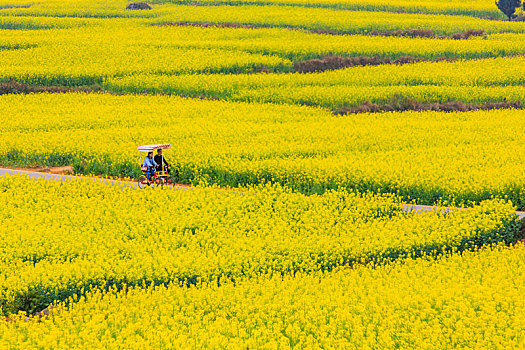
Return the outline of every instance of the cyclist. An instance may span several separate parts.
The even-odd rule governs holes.
[[[147,167],[146,175],[148,180],[150,180],[152,175],[154,174],[155,169],[158,165],[153,158],[153,152],[151,151],[149,151],[147,156],[145,158],[143,164],[144,167]]]
[[[158,149],[157,151],[157,155],[155,155],[154,160],[157,165],[157,171],[162,171],[162,166],[164,162],[164,170],[165,170],[167,175],[169,175],[170,174],[169,169],[169,165],[165,159],[162,154],[162,149]]]

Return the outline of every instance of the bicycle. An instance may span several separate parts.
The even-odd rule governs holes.
[[[164,167],[164,170],[159,171],[153,166],[154,171],[150,181],[147,177],[146,174],[148,170],[147,167],[142,167],[141,169],[143,173],[138,180],[138,186],[141,190],[149,186],[151,187],[160,186],[162,189],[164,185],[170,185],[172,184],[170,176],[168,172],[168,167]]]

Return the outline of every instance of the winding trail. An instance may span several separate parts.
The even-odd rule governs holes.
[[[84,179],[88,179],[94,181],[99,181],[109,185],[114,185],[135,188],[139,187],[136,183],[129,181],[125,181],[108,179],[97,177],[89,177],[70,175],[55,174],[51,173],[32,171],[10,169],[4,168],[0,168],[0,176],[10,175],[17,174],[21,175],[25,175],[29,178],[35,180],[52,180],[50,179],[59,180]]]
[[[11,175],[16,174],[25,175],[32,179],[37,180],[44,179],[42,180],[57,179],[61,180],[82,179],[93,181],[99,181],[112,186],[118,186],[127,187],[135,189],[138,188],[137,183],[132,181],[116,180],[108,179],[97,177],[88,177],[72,175],[64,175],[33,171],[20,170],[14,169],[0,168],[0,176]],[[433,211],[437,207],[425,205],[420,205],[402,204],[401,206],[405,212],[413,212],[417,214]],[[445,207],[441,209],[445,212],[449,212],[462,209],[463,208],[449,207]],[[525,211],[516,211],[516,215],[521,219],[525,219]],[[174,185],[173,189],[188,189],[189,187],[185,185]]]

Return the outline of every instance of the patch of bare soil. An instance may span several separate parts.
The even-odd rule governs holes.
[[[509,109],[511,108],[522,109],[525,107],[521,101],[507,101],[499,102],[477,103],[465,103],[460,101],[456,101],[441,103],[425,103],[409,99],[393,99],[392,102],[383,104],[378,104],[366,101],[357,106],[337,109],[332,112],[336,115],[344,115],[362,113],[373,113],[397,111],[407,111],[411,110],[418,111],[436,111],[453,112],[457,111],[462,112],[480,110]]]
[[[24,319],[26,322],[33,318],[37,318],[38,320],[39,321],[49,316],[53,309],[56,309],[56,307],[52,305],[49,305],[49,306],[42,310],[38,312],[31,314]],[[13,322],[13,320],[9,317],[5,317],[6,322],[11,323],[9,322]]]
[[[55,174],[68,175],[73,174],[73,167],[71,166],[64,166],[60,167],[53,167],[49,168],[49,172],[53,174]]]
[[[468,38],[475,36],[480,36],[485,37],[487,33],[483,30],[469,30],[464,32],[460,32],[447,36],[436,34],[433,30],[413,29],[406,30],[384,31],[380,31],[374,30],[369,32],[365,35],[378,36],[385,36],[389,37],[393,36],[398,37],[421,38],[445,39],[462,40],[470,39]],[[299,30],[303,30],[318,34],[339,35],[346,35],[349,33],[340,32],[335,30],[327,29],[314,29],[310,30],[304,29],[298,29]],[[290,29],[296,29],[298,28],[287,28]]]
[[[455,61],[456,59],[452,58],[442,57],[435,59],[429,59],[406,56],[395,59],[390,58],[372,57],[363,56],[355,57],[326,56],[321,59],[314,59],[296,62],[294,64],[294,68],[295,72],[304,73],[319,72],[346,68],[358,66],[372,66],[388,64],[395,64],[399,65],[408,64],[426,61],[438,62],[443,61]]]
[[[516,243],[517,244],[525,244],[525,219],[521,219],[520,222],[520,228],[518,234],[518,239]]]
[[[36,172],[47,173],[63,175],[70,175],[74,174],[72,166],[50,167],[28,167],[24,168],[20,167],[16,167],[2,166],[3,168],[8,169],[25,171],[32,172]]]
[[[40,93],[57,93],[80,92],[97,92],[102,91],[102,88],[98,86],[83,86],[72,88],[65,87],[61,86],[42,86],[30,85],[22,83],[15,81],[0,83],[0,95],[7,94],[17,94]]]
[[[56,307],[52,305],[49,305],[49,306],[41,311],[35,313],[26,318],[25,321],[27,321],[31,318],[38,318],[40,321],[42,318],[46,318],[50,315],[51,311],[51,310],[56,309]]]
[[[161,27],[168,26],[184,26],[201,27],[208,28],[206,27],[229,28],[254,28],[257,26],[246,24],[242,24],[230,22],[220,23],[198,22],[188,22],[180,21],[178,22],[166,22],[157,24],[153,24],[153,26],[157,26]]]
[[[456,40],[465,40],[471,38],[469,37],[478,36],[485,37],[487,33],[483,30],[469,30],[464,32],[460,32],[453,34],[449,36],[441,36],[437,34],[431,30],[413,29],[407,30],[385,31],[371,31],[369,35],[380,36],[392,36],[401,37],[424,38],[451,39]]]
[[[126,8],[128,10],[152,10],[152,8],[148,3],[144,2],[135,2],[128,4]]]
[[[5,5],[0,5],[0,10],[5,9],[9,9],[26,8],[30,8],[31,6],[31,4],[25,4],[21,5],[15,4],[9,4]]]
[[[411,29],[406,30],[386,31],[372,31],[368,33],[368,35],[379,36],[400,36],[416,38],[428,38],[445,39],[464,40],[474,36],[486,36],[486,32],[483,30],[470,30],[453,34],[449,36],[443,36],[437,35],[433,30]],[[257,24],[245,24],[229,22],[221,23],[200,22],[180,21],[175,22],[165,22],[151,25],[160,27],[167,26],[183,26],[206,27],[235,28],[266,28],[270,27],[269,25]],[[305,31],[317,34],[340,35],[347,35],[347,33],[329,29],[313,29],[290,27],[284,26],[285,29]]]

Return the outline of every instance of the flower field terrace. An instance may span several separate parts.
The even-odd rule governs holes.
[[[265,275],[292,275],[299,272],[331,271],[334,267],[366,263],[379,265],[402,258],[412,258],[473,249],[485,244],[514,242],[517,238],[518,222],[511,205],[500,200],[484,202],[470,210],[450,213],[407,214],[400,210],[393,197],[368,195],[363,197],[343,191],[332,191],[320,196],[305,197],[278,187],[244,188],[241,193],[208,188],[183,191],[137,191],[128,188],[112,187],[88,179],[65,181],[37,181],[17,176],[0,178],[0,195],[3,203],[1,241],[4,248],[0,260],[2,267],[0,297],[3,312],[8,315],[20,311],[34,312],[52,303],[83,294],[92,288],[122,288],[123,284],[143,286],[169,283],[194,284],[198,281],[234,280]]]
[[[424,112],[396,113],[337,117],[323,109],[297,106],[198,100],[167,96],[121,96],[73,93],[59,94],[4,95],[0,97],[0,106],[10,118],[1,125],[0,158],[2,164],[14,166],[39,164],[49,166],[73,165],[78,173],[138,177],[140,170],[137,165],[141,160],[135,144],[169,142],[173,146],[168,157],[176,168],[175,181],[182,183],[216,183],[222,186],[233,186],[271,182],[276,182],[307,194],[340,188],[361,192],[395,193],[407,200],[425,204],[433,204],[445,200],[465,203],[482,201],[496,195],[510,199],[518,208],[524,208],[523,161],[520,152],[524,147],[520,129],[523,116],[522,110],[484,111],[463,113]]]
[[[387,65],[349,68],[341,70],[309,74],[271,74],[237,75],[233,76],[220,74],[214,75],[198,75],[171,77],[158,75],[139,75],[107,79],[105,87],[110,91],[134,93],[163,93],[193,97],[198,96],[236,101],[281,103],[324,107],[335,111],[342,108],[357,106],[367,101],[385,105],[396,99],[410,99],[421,102],[434,103],[456,101],[467,103],[480,103],[506,101],[523,101],[525,97],[524,83],[521,72],[525,60],[521,55],[514,57],[504,57],[452,62],[423,62],[405,65]]]
[[[62,2],[50,2],[48,10],[41,4],[24,8],[5,9],[0,11],[0,26],[2,34],[0,41],[0,82],[14,81],[35,86],[100,87],[115,93],[161,93],[232,100],[317,105],[336,110],[358,106],[367,101],[381,105],[388,104],[400,96],[423,103],[443,103],[449,101],[460,101],[464,103],[492,103],[522,100],[520,70],[523,57],[522,34],[508,33],[508,30],[522,32],[523,23],[495,21],[496,25],[512,25],[499,34],[488,34],[484,37],[475,36],[465,40],[374,36],[372,41],[365,31],[358,35],[343,35],[317,34],[302,30],[275,28],[231,28],[187,26],[153,26],[160,23],[192,23],[191,14],[183,11],[207,11],[220,17],[228,11],[216,9],[180,5],[183,9],[172,12],[181,17],[162,20],[166,14],[157,13],[138,15],[118,8],[122,3],[117,1],[99,9],[121,11],[123,16],[97,15],[83,17],[81,12],[67,13],[68,6],[55,7]],[[300,64],[325,57],[353,58],[373,62],[410,62],[420,60],[461,60],[456,62],[423,62],[411,64],[383,64],[373,67],[356,67],[314,74],[292,74]],[[461,20],[463,27],[436,31],[450,34],[479,28]],[[65,11],[60,17],[44,16],[59,9]],[[427,19],[415,28],[428,29]],[[163,5],[169,12],[173,5]],[[197,22],[209,19],[195,17]],[[274,11],[282,11],[282,7],[277,6]],[[291,24],[288,28],[302,29]],[[392,31],[398,27],[384,28]]]
[[[376,1],[366,0],[318,0],[314,1],[296,0],[201,0],[197,1],[177,0],[157,0],[149,3],[157,10],[165,11],[174,8],[170,6],[161,6],[170,4],[195,6],[226,5],[241,6],[250,5],[269,6],[273,5],[284,6],[298,6],[318,8],[328,8],[346,10],[427,14],[438,14],[457,15],[496,19],[505,19],[504,15],[495,8],[493,2],[489,0],[468,0],[460,2],[454,2],[447,0],[419,0],[415,3],[407,0],[396,0],[392,1],[380,0]],[[122,0],[108,0],[103,2],[96,0],[82,0],[73,2],[65,0],[50,0],[43,2],[37,2],[30,0],[16,0],[16,4],[8,0],[0,7],[5,13],[21,15],[72,16],[95,17],[151,17],[152,13],[142,12],[132,13],[122,10],[128,3]]]
[[[128,10],[126,0],[0,0],[0,167],[68,167],[75,176],[38,180],[25,176],[0,176],[0,348],[286,348],[525,348],[523,306],[525,221],[519,221],[515,211],[525,209],[525,126],[524,53],[525,24],[521,7],[511,21],[490,1],[408,0],[161,0],[141,5],[149,10]],[[143,156],[137,145],[172,144],[164,154],[170,165],[172,182],[192,186],[136,189]],[[438,205],[431,213],[408,212],[406,203]],[[125,184],[100,180],[100,176],[121,177]]]
[[[207,28],[177,26],[163,27],[151,26],[143,19],[115,19],[65,17],[57,18],[42,17],[0,17],[0,25],[34,28],[49,28],[44,30],[4,29],[0,41],[1,47],[26,47],[25,51],[0,50],[1,67],[0,81],[16,80],[28,84],[73,86],[103,84],[109,79],[121,77],[133,78],[138,74],[155,74],[160,79],[171,79],[181,75],[201,73],[251,73],[261,71],[284,73],[293,71],[293,63],[328,56],[355,57],[376,57],[397,59],[409,56],[418,59],[470,59],[524,54],[523,47],[519,45],[522,34],[501,34],[490,36],[486,39],[476,37],[466,40],[457,40],[391,37],[377,37],[373,40],[364,35],[333,36],[281,29]],[[289,78],[285,73],[278,79]]]
[[[174,5],[170,10],[156,18],[156,21],[166,22],[177,21],[223,23],[230,22],[267,27],[280,27],[332,32],[338,34],[362,34],[374,31],[387,31],[409,29],[415,28],[432,30],[441,35],[451,34],[468,30],[483,28],[488,34],[507,32],[523,33],[523,24],[517,22],[491,21],[465,16],[452,16],[417,14],[404,14],[384,12],[352,11],[343,11],[330,9],[277,6],[181,6]]]
[[[0,343],[8,347],[22,344],[32,348],[57,349],[78,346],[120,348],[122,344],[131,349],[146,346],[160,348],[174,346],[204,348],[228,347],[289,348],[332,347],[336,348],[413,347],[428,349],[470,346],[488,348],[494,347],[519,348],[523,346],[523,299],[525,248],[521,245],[514,248],[500,248],[473,253],[455,254],[436,260],[411,260],[375,268],[339,269],[329,273],[299,274],[295,276],[255,278],[231,284],[201,283],[194,287],[180,287],[177,283],[153,288],[129,288],[118,293],[93,291],[76,303],[58,307],[47,319],[8,323],[0,321]]]
[[[201,0],[197,1],[179,0],[157,0],[156,3],[167,4],[183,4],[216,5],[220,4],[241,6],[244,5],[272,5],[295,6],[327,8],[366,11],[412,13],[439,14],[470,16],[494,19],[505,19],[504,15],[494,7],[494,3],[489,0],[469,0],[460,2],[445,0],[418,0],[417,2],[405,0],[396,0],[392,1],[382,0],[317,0],[313,2],[304,0]]]

